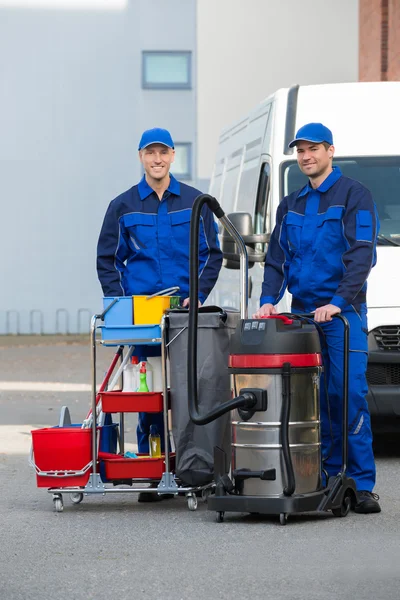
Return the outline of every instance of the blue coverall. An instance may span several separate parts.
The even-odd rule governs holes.
[[[330,174],[315,191],[309,184],[284,198],[278,207],[276,222],[267,253],[260,305],[278,303],[287,288],[292,295],[292,313],[310,312],[329,303],[338,306],[350,325],[349,390],[349,440],[348,473],[356,482],[357,490],[372,491],[375,484],[375,465],[373,453],[370,417],[366,400],[367,387],[366,376],[368,350],[367,333],[366,279],[376,260],[376,241],[379,225],[376,209],[370,193],[361,183],[343,176],[336,166]],[[324,335],[321,339],[332,425],[333,441],[332,448],[328,414],[328,403],[323,382],[321,382],[321,422],[323,455],[328,457],[324,465],[329,475],[336,475],[341,467],[341,447],[343,368],[343,323],[334,317],[330,322],[320,323]]]
[[[180,290],[176,293],[183,299],[189,296],[189,243],[190,221],[193,203],[200,191],[178,181],[170,174],[170,183],[161,200],[143,177],[139,183],[113,200],[108,207],[100,234],[97,249],[97,269],[104,296],[116,296],[149,295],[173,286],[179,286]],[[216,282],[223,261],[217,235],[217,226],[208,207],[204,206],[201,213],[199,251],[199,299],[203,304]],[[140,413],[138,428],[138,452],[148,453],[148,437],[151,423],[156,425],[161,437],[162,448],[164,448],[164,434],[162,414],[154,413]],[[160,355],[160,346],[136,346],[134,354],[140,356],[153,356]]]

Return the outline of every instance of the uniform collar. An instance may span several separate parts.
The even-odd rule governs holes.
[[[339,167],[333,167],[333,171],[329,175],[320,185],[315,191],[309,183],[302,189],[297,198],[304,196],[309,193],[313,191],[323,193],[329,190],[338,180],[342,175],[341,171]]]
[[[138,185],[138,189],[139,195],[141,200],[144,200],[155,191],[150,187],[145,178],[145,176],[143,176]],[[177,196],[181,195],[180,194],[180,183],[174,178],[172,174],[170,174],[170,182],[168,187],[166,191],[167,191]]]

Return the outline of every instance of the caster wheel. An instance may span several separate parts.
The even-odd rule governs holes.
[[[348,514],[350,510],[351,506],[351,499],[349,495],[345,495],[342,502],[341,506],[338,508],[333,508],[332,510],[332,514],[336,517],[346,517]]]
[[[211,493],[211,490],[209,488],[202,490],[202,499],[204,503],[207,503],[208,501],[208,499]]]
[[[56,497],[53,501],[54,503],[54,507],[56,512],[63,512],[63,502],[61,497],[57,498]]]
[[[280,513],[279,519],[280,523],[281,526],[285,526],[287,523],[288,517],[287,513]]]
[[[72,493],[70,496],[71,501],[75,504],[79,504],[83,499],[83,493],[78,493],[78,492],[76,493]]]
[[[197,503],[197,498],[194,494],[193,496],[188,496],[187,501],[189,510],[194,511],[197,509],[198,501]]]
[[[216,522],[218,523],[222,523],[224,520],[224,512],[222,511],[218,511],[216,514]]]

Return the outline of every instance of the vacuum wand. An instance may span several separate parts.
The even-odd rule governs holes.
[[[235,240],[239,248],[242,279],[241,292],[241,318],[247,318],[248,295],[247,256],[245,245],[239,233],[227,217],[216,199],[208,194],[202,194],[196,198],[193,205],[190,228],[190,246],[189,269],[190,284],[189,299],[188,342],[188,364],[187,368],[189,416],[195,424],[204,425],[216,419],[226,413],[236,408],[243,408],[247,410],[254,408],[257,403],[257,397],[250,392],[246,392],[233,399],[221,404],[205,415],[200,415],[198,407],[197,380],[197,340],[198,312],[199,234],[201,211],[205,203],[215,215],[224,225]]]
[[[332,316],[342,321],[343,327],[344,340],[343,353],[343,391],[342,414],[342,428],[343,450],[342,457],[341,474],[344,476],[347,470],[348,452],[348,396],[349,374],[349,363],[350,331],[350,327],[348,319],[342,314],[339,313]],[[295,313],[281,313],[292,318],[298,318],[313,322],[314,322],[314,313],[299,314]]]

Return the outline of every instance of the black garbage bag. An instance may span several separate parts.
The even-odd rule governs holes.
[[[213,481],[213,455],[215,446],[221,447],[230,459],[231,427],[230,412],[212,422],[203,426],[195,425],[190,419],[188,407],[187,362],[188,330],[188,311],[178,310],[168,312],[167,325],[168,352],[170,363],[170,389],[171,397],[172,429],[176,453],[176,474],[184,484],[192,486],[204,485]],[[215,307],[204,307],[199,309],[198,324],[197,357],[198,403],[200,413],[205,414],[220,404],[231,399],[231,384],[228,366],[230,337],[235,329],[240,317],[239,312]]]

